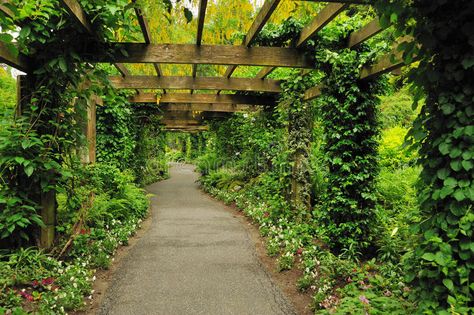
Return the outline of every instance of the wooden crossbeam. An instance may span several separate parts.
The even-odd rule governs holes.
[[[390,72],[399,68],[405,65],[402,57],[403,53],[396,48],[391,51],[393,52],[383,56],[377,60],[377,62],[372,65],[368,65],[363,67],[360,72],[360,80],[368,79]]]
[[[201,46],[189,44],[155,44],[127,43],[116,43],[112,45],[117,48],[116,54],[111,57],[104,53],[91,51],[83,53],[83,57],[88,61],[93,62],[145,63],[197,64],[211,64],[261,66],[272,66],[302,68],[312,68],[314,64],[311,59],[306,56],[296,49],[291,48],[269,47],[253,47],[249,48],[241,46],[221,45],[201,45]],[[127,51],[127,57],[120,51],[121,49]]]
[[[193,132],[208,131],[209,129],[209,127],[204,125],[202,126],[188,126],[170,125],[166,125],[164,128],[165,131],[174,132]]]
[[[92,26],[78,1],[74,0],[60,0],[60,2],[68,12],[73,19],[82,27],[84,31],[90,34],[94,33]]]
[[[368,5],[372,4],[373,1],[369,0],[292,0],[294,1],[298,1],[298,2],[302,1],[313,2],[321,2],[336,3],[355,4],[359,4]]]
[[[280,2],[280,0],[266,0],[264,3],[257,16],[253,22],[249,30],[246,35],[242,45],[246,47],[249,47],[258,34],[264,26]],[[237,65],[234,65],[227,68],[224,76],[227,78],[231,77],[232,73],[236,70]]]
[[[200,121],[208,119],[221,118],[227,118],[232,114],[229,112],[201,112],[185,110],[183,111],[169,111],[165,108],[159,108],[163,111],[161,115],[163,119],[169,120],[176,119],[183,119],[200,120]]]
[[[376,18],[370,22],[363,27],[359,30],[355,32],[354,32],[350,35],[349,40],[348,47],[350,48],[354,48],[361,44],[363,42],[371,38],[381,32],[383,29],[380,25],[379,19],[377,18]]]
[[[194,95],[183,93],[168,93],[158,97],[153,93],[143,93],[132,97],[128,100],[133,103],[157,103],[161,104],[165,103],[186,104],[235,104],[258,105],[274,105],[275,101],[273,97],[259,96],[249,96],[245,95],[223,94],[219,95],[213,94],[192,94]]]
[[[160,122],[165,125],[174,125],[187,126],[202,125],[203,122],[201,120],[187,119],[162,119]]]
[[[177,103],[179,104],[167,104],[159,105],[160,109],[168,111],[190,111],[211,112],[232,113],[237,112],[256,111],[259,107],[256,105],[251,105],[235,104],[237,105],[229,104],[183,104]]]
[[[199,7],[198,17],[197,28],[196,45],[200,46],[202,41],[202,37],[204,26],[205,17],[207,5],[208,0],[200,0]],[[192,76],[196,78],[197,68],[197,64],[193,64]]]
[[[303,28],[297,43],[296,46],[299,47],[306,43],[310,39],[318,32],[338,15],[342,11],[347,8],[348,4],[338,3],[331,3],[324,7],[310,23],[310,24]]]
[[[215,90],[254,91],[280,93],[281,91],[280,85],[281,81],[277,80],[262,79],[233,78],[205,77],[191,78],[193,77],[172,76],[159,77],[151,76],[129,76],[125,77],[117,76],[113,76],[109,78],[114,87],[121,89],[192,89]]]
[[[31,62],[29,58],[27,56],[20,54],[17,56],[13,54],[3,42],[0,42],[0,63],[4,63],[10,66],[26,73],[27,72],[31,69]]]

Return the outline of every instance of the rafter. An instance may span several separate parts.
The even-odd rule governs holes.
[[[78,1],[74,0],[60,0],[60,2],[66,9],[69,13],[72,18],[82,27],[84,31],[90,34],[94,33],[92,26],[81,6]]]
[[[196,45],[200,46],[201,44],[204,25],[206,11],[207,5],[208,0],[200,0],[197,27]],[[193,64],[192,76],[196,78],[197,68],[197,64]]]
[[[320,11],[312,21],[302,30],[296,46],[298,48],[305,44],[309,39],[313,37],[325,26],[329,23],[340,13],[347,8],[348,4],[336,3],[330,3]],[[257,74],[256,78],[264,78],[272,72],[276,67],[265,67]]]
[[[331,3],[324,7],[310,23],[310,24],[303,28],[297,43],[296,46],[299,47],[306,43],[310,39],[318,32],[338,15],[342,11],[347,8],[348,4],[338,3]]]
[[[103,52],[93,51],[83,52],[83,56],[87,61],[94,62],[109,62],[132,63],[160,63],[183,64],[219,64],[257,66],[272,66],[302,68],[312,68],[314,64],[310,58],[306,56],[296,49],[291,48],[269,47],[255,47],[247,48],[242,46],[220,45],[203,45],[199,46],[190,44],[155,44],[127,43],[117,43],[113,44],[117,51],[115,55],[111,57]],[[127,53],[127,57],[120,51],[124,49]]]
[[[246,47],[249,47],[258,34],[264,26],[280,2],[280,0],[266,0],[263,5],[254,21],[246,35],[242,45]],[[237,65],[234,65],[227,68],[224,76],[227,78],[231,77],[232,73],[236,70]]]
[[[7,47],[7,45],[0,41],[0,63],[4,63],[10,66],[26,73],[27,72],[29,71],[31,67],[31,63],[30,59],[26,56],[21,54],[17,55],[13,54],[11,50]]]
[[[263,80],[258,79],[236,78],[202,77],[192,78],[193,77],[171,76],[160,77],[150,76],[128,76],[126,77],[116,76],[109,77],[111,82],[116,88],[123,89],[192,89],[215,90],[255,91],[264,92],[270,92],[277,93],[281,92],[280,84],[282,82],[278,80],[271,80],[267,79]]]
[[[133,103],[157,103],[161,104],[165,103],[188,104],[235,104],[258,105],[275,105],[275,99],[271,97],[261,96],[253,96],[229,94],[223,94],[219,95],[213,94],[192,94],[194,95],[183,93],[169,93],[159,96],[153,93],[142,93],[142,94],[133,96],[129,100]]]
[[[404,61],[402,57],[403,53],[399,51],[396,47],[392,52],[379,58],[376,63],[372,65],[368,65],[362,68],[360,74],[360,80],[368,79],[387,73],[400,68],[405,65]]]
[[[377,18],[376,18],[370,22],[363,27],[359,30],[354,32],[350,35],[349,40],[348,47],[350,48],[354,48],[356,47],[365,41],[380,33],[383,29],[380,25],[379,19]]]

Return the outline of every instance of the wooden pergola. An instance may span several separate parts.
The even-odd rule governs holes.
[[[130,98],[131,103],[154,103],[163,113],[162,121],[165,130],[172,131],[198,132],[207,130],[206,121],[210,119],[222,119],[235,112],[246,111],[254,111],[263,106],[274,106],[281,89],[279,80],[268,79],[267,76],[278,67],[298,68],[307,71],[315,68],[315,64],[299,49],[351,4],[368,4],[360,0],[327,0],[328,4],[303,28],[294,47],[252,47],[253,42],[279,4],[281,0],[266,0],[247,33],[241,45],[203,45],[202,40],[207,4],[207,0],[201,0],[199,5],[196,44],[156,44],[151,42],[151,34],[145,17],[139,8],[134,9],[143,35],[144,43],[106,43],[120,51],[127,51],[111,57],[100,51],[86,51],[82,57],[86,61],[92,63],[112,63],[117,69],[121,76],[111,76],[110,80],[115,88],[136,90],[136,95]],[[392,53],[382,57],[374,64],[363,67],[360,72],[360,81],[398,69],[404,65],[396,46]],[[41,212],[45,225],[41,233],[41,245],[48,248],[54,240],[54,192],[46,194]],[[103,101],[98,97],[93,97],[89,104],[87,125],[84,131],[88,140],[88,150],[83,155],[83,162],[95,162],[95,106]],[[60,0],[61,4],[81,29],[92,36],[97,37],[88,18],[77,0]],[[354,48],[382,31],[378,18],[351,34],[347,44],[348,49]],[[15,56],[0,42],[0,61],[26,73],[31,72],[33,61],[27,56],[21,55]],[[161,64],[189,64],[193,66],[191,76],[164,76],[161,68]],[[197,68],[199,64],[228,65],[223,77],[197,77]],[[129,63],[148,63],[153,64],[156,74],[152,76],[132,75],[125,65]],[[231,76],[238,66],[259,66],[263,67],[254,78],[239,78]],[[303,100],[312,100],[321,94],[321,85],[306,90]],[[25,90],[23,76],[20,76],[18,81],[19,101]],[[2,0],[0,4],[0,11],[13,18],[13,13],[3,4],[8,0]],[[237,91],[246,92],[264,92],[259,96],[233,94]],[[143,93],[142,89],[162,89],[161,95],[150,93]],[[172,90],[191,90],[190,93],[173,93]],[[213,91],[205,94],[196,93],[195,90]]]
[[[257,109],[261,105],[270,106],[275,104],[276,96],[281,90],[281,81],[266,78],[270,73],[279,67],[301,68],[308,71],[315,67],[312,60],[305,56],[300,48],[351,4],[368,4],[368,1],[354,0],[324,1],[329,3],[303,28],[294,47],[285,48],[279,47],[252,47],[253,42],[279,4],[281,0],[266,0],[252,24],[240,46],[226,45],[202,45],[202,39],[208,0],[201,0],[198,8],[196,44],[155,44],[151,42],[151,35],[146,18],[139,8],[134,9],[143,35],[144,43],[111,43],[118,51],[125,50],[127,54],[118,53],[114,56],[107,56],[99,51],[85,52],[84,57],[90,63],[113,63],[121,75],[108,78],[115,88],[136,90],[137,94],[129,99],[133,103],[155,103],[166,114],[173,112],[225,112],[229,113]],[[373,65],[364,67],[360,73],[360,79],[364,80],[403,67],[400,55],[395,48],[393,53],[386,55]],[[77,0],[61,0],[62,4],[79,27],[91,35],[95,35],[91,23]],[[347,48],[354,48],[383,30],[377,18],[358,30],[352,33],[347,44]],[[14,56],[4,47],[0,45],[0,61],[28,73],[31,62],[27,56]],[[164,76],[160,64],[189,64],[193,66],[192,76]],[[223,77],[197,77],[197,68],[199,64],[228,65]],[[126,67],[128,63],[148,63],[153,65],[156,72],[155,76],[131,75]],[[232,76],[237,66],[263,66],[255,78],[237,78]],[[164,121],[167,130],[187,130],[186,126],[170,119]],[[320,95],[321,87],[316,86],[306,91],[304,100],[310,100]],[[267,96],[247,96],[220,92],[233,93],[237,91],[252,92],[265,92]],[[160,89],[164,92],[160,95],[140,92],[144,89]],[[7,15],[12,15],[7,7],[0,5],[0,9]],[[209,116],[203,115],[197,126],[203,127],[205,120]],[[171,92],[184,89],[191,90],[190,94]],[[197,94],[194,90],[206,90],[212,92],[205,94]],[[189,130],[197,130],[196,125],[191,124]]]

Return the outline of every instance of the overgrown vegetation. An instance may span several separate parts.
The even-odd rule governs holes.
[[[300,267],[304,274],[296,285],[313,296],[313,308],[316,314],[410,314],[470,314],[473,308],[473,167],[473,93],[474,41],[472,29],[474,5],[473,1],[377,0],[372,7],[352,5],[299,49],[315,60],[318,68],[308,73],[279,68],[269,76],[284,80],[277,106],[209,121],[209,132],[193,134],[165,133],[160,125],[161,113],[155,104],[130,105],[128,98],[133,92],[117,92],[105,78],[116,71],[107,66],[93,66],[80,57],[85,42],[108,55],[118,53],[105,42],[141,39],[139,24],[134,22],[136,1],[79,1],[94,29],[94,36],[79,26],[56,0],[26,1],[15,0],[3,5],[13,13],[13,20],[0,9],[0,41],[14,54],[23,53],[34,60],[18,105],[15,109],[15,83],[7,68],[0,68],[1,121],[0,126],[0,247],[5,249],[0,256],[0,312],[62,313],[82,308],[85,296],[91,294],[94,268],[107,268],[118,245],[125,244],[146,215],[149,202],[140,187],[167,177],[167,161],[196,162],[204,189],[227,203],[233,203],[258,225],[267,242],[268,255],[277,257],[279,271]],[[294,16],[287,19],[277,10],[271,22],[258,35],[251,45],[295,47],[302,29],[311,19],[308,8],[319,9],[322,4],[287,2],[280,5]],[[210,2],[205,42],[216,43],[207,34],[217,34],[219,44],[239,43],[249,25],[240,21],[254,13],[249,1],[232,1],[229,7]],[[166,23],[177,32],[153,34],[155,42],[188,41],[193,13],[182,1],[146,2],[156,30]],[[409,35],[415,41],[405,40],[399,47],[405,63],[419,62],[396,81],[389,76],[360,81],[360,69],[391,49],[393,38]],[[82,160],[88,140],[84,135],[87,112],[98,94],[104,104],[97,107],[97,165],[88,165]],[[354,49],[347,48],[348,36],[378,15],[382,27],[388,29]],[[39,251],[40,232],[58,232],[49,251]],[[314,101],[303,101],[304,91],[318,84],[322,94]],[[223,70],[206,65],[198,67],[198,76],[216,76]],[[259,69],[239,67],[237,75],[254,76]],[[169,73],[182,74],[189,70],[169,64]],[[142,64],[133,69],[148,71]]]

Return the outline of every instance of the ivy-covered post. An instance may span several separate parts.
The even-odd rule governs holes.
[[[288,107],[288,145],[290,154],[289,156],[292,167],[290,191],[290,204],[295,216],[298,220],[302,220],[310,216],[311,204],[311,179],[309,159],[310,149],[312,134],[313,119],[312,102],[303,101],[304,92],[312,83],[311,76],[298,75],[292,80],[285,83],[283,87],[282,101],[286,103]]]
[[[409,271],[408,278],[414,285],[419,305],[419,312],[425,314],[472,314],[474,303],[474,111],[474,0],[447,1],[437,0],[430,1],[414,0],[407,7],[403,1],[395,2],[381,0],[377,5],[382,14],[381,21],[397,17],[399,31],[413,36],[416,40],[403,46],[405,62],[411,62],[415,54],[420,61],[418,67],[410,72],[408,78],[416,88],[418,98],[426,98],[425,103],[408,136],[416,145],[419,150],[419,163],[422,167],[419,196],[422,219],[415,227],[420,239],[407,266]]]
[[[365,61],[361,59],[358,52],[346,49],[337,53],[333,52],[325,54],[326,70],[326,76],[323,82],[322,96],[318,98],[321,118],[324,131],[324,144],[325,158],[329,169],[328,178],[328,187],[321,215],[327,232],[328,240],[333,249],[340,252],[344,251],[359,255],[368,250],[372,244],[373,236],[373,231],[376,226],[375,206],[376,202],[375,191],[375,179],[378,173],[377,152],[379,129],[377,118],[378,95],[382,93],[384,86],[377,81],[368,80],[364,81],[359,81],[359,69]]]

